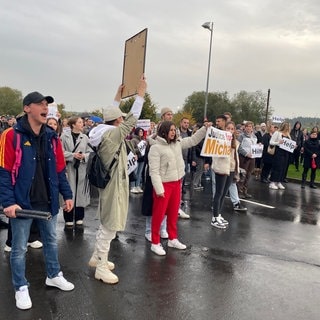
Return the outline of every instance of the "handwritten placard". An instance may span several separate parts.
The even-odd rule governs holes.
[[[260,158],[262,157],[263,149],[263,145],[261,144],[254,144],[252,145],[251,146],[251,152],[252,158]]]
[[[207,130],[205,139],[201,152],[201,156],[223,157],[227,157],[229,156],[231,152],[231,148],[232,134],[229,132],[217,129],[213,127],[209,127]]]
[[[128,175],[134,171],[137,167],[138,166],[137,162],[136,157],[131,150],[130,153],[129,153],[127,158],[128,158],[127,166]]]
[[[281,138],[283,139],[283,143],[281,144],[279,144],[279,148],[280,148],[287,151],[291,153],[293,153],[296,146],[296,142],[293,140],[286,138]]]
[[[280,116],[273,116],[272,119],[272,123],[281,123],[285,121],[285,118]]]

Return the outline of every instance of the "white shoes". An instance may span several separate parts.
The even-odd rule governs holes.
[[[88,263],[89,266],[92,267],[97,267],[97,265],[99,260],[98,256],[94,253],[90,259]],[[110,270],[114,270],[115,268],[115,264],[113,262],[109,261],[107,261],[107,265],[109,269]]]
[[[151,251],[152,251],[156,254],[162,256],[166,255],[166,251],[163,248],[161,244],[161,243],[157,244],[151,244]]]
[[[277,185],[279,189],[284,190],[285,188],[279,181]]]
[[[47,277],[45,283],[47,286],[51,286],[56,287],[63,291],[70,291],[74,289],[74,285],[70,282],[69,282],[63,277],[63,273],[60,271],[56,277],[52,278],[51,279]]]
[[[25,286],[21,286],[17,292],[16,290],[15,296],[16,302],[16,306],[18,309],[25,310],[29,309],[32,307],[32,303],[29,294],[28,287],[26,284]]]
[[[42,248],[43,246],[42,242],[41,242],[37,240],[36,241],[30,242],[27,243],[27,246],[32,248],[37,249]]]
[[[150,243],[151,241],[151,233],[145,233],[145,237],[147,241],[148,240]]]
[[[186,214],[181,208],[179,208],[178,213],[180,218],[185,219],[190,219],[190,215]]]
[[[175,248],[180,250],[184,250],[188,247],[186,245],[181,243],[178,239],[174,239],[172,240],[168,240],[168,247]]]
[[[270,182],[269,187],[269,189],[278,190],[279,189],[275,182]]]
[[[109,269],[108,265],[104,264],[102,265],[97,267],[95,273],[95,279],[103,281],[104,283],[111,284],[115,284],[119,282],[119,278]]]
[[[6,252],[11,252],[11,247],[7,245],[5,245],[4,250]]]
[[[168,239],[169,236],[166,230],[162,230],[164,231],[160,231],[160,237],[163,239]]]
[[[136,194],[143,193],[143,191],[141,187],[139,186],[131,188],[130,192]]]

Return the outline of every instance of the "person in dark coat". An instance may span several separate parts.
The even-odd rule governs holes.
[[[320,145],[317,136],[317,132],[313,130],[310,135],[309,139],[305,141],[304,148],[304,161],[303,165],[304,169],[302,175],[302,181],[301,188],[305,188],[305,185],[308,172],[311,167],[310,188],[316,189],[317,188],[315,184],[314,183],[316,176],[316,171],[318,167],[319,169],[320,163]]]
[[[261,174],[260,181],[263,183],[269,183],[269,177],[272,167],[273,159],[273,155],[270,155],[267,151],[272,134],[277,130],[277,127],[271,124],[268,130],[268,133],[264,134],[261,141],[263,145],[263,149],[262,160],[263,164]]]
[[[301,122],[297,121],[296,121],[291,131],[290,132],[290,136],[292,140],[296,142],[296,147],[294,150],[293,154],[290,155],[290,163],[294,164],[297,172],[299,171],[299,162],[300,152],[302,147],[303,141],[303,134],[301,124]]]

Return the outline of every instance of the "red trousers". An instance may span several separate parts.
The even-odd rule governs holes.
[[[180,206],[181,194],[181,181],[180,181],[167,182],[163,183],[164,191],[164,197],[160,197],[156,195],[155,191],[153,189],[153,198],[152,221],[152,225],[151,229],[152,235],[152,244],[160,244],[160,227],[165,214],[167,215],[167,230],[170,240],[177,239],[177,229],[178,211]]]

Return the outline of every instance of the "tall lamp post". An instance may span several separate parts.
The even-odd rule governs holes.
[[[204,28],[210,30],[210,40],[209,55],[208,64],[207,79],[205,97],[204,116],[204,120],[207,120],[207,112],[208,96],[209,78],[210,72],[211,54],[212,45],[213,29],[213,22],[206,22],[201,26]]]

